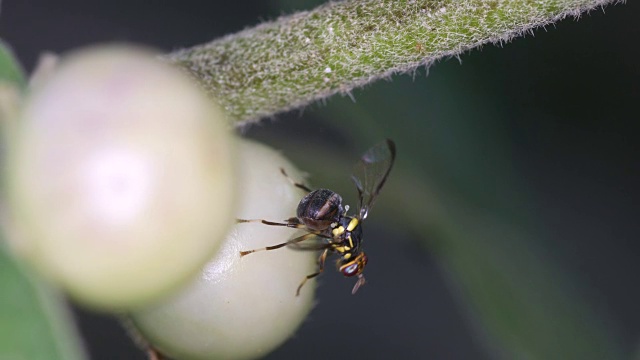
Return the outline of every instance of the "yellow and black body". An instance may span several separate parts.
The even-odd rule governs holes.
[[[367,258],[361,248],[362,240],[362,228],[361,223],[357,218],[345,216],[340,220],[339,225],[332,229],[333,240],[331,243],[331,249],[341,256],[337,263],[339,271],[345,276],[349,277],[361,274],[367,262]]]
[[[307,280],[317,276],[323,271],[326,258],[332,254],[336,254],[340,257],[336,263],[338,269],[344,276],[349,277],[357,276],[358,279],[352,291],[353,295],[365,281],[363,271],[369,260],[362,249],[363,232],[362,224],[386,180],[394,163],[396,151],[393,141],[387,140],[369,149],[356,165],[352,178],[358,191],[359,199],[359,208],[355,216],[347,216],[348,206],[342,206],[342,198],[339,194],[327,189],[312,190],[305,185],[290,179],[283,169],[280,170],[294,185],[308,192],[306,196],[302,198],[297,208],[296,215],[285,222],[275,222],[259,219],[248,220],[238,219],[238,223],[259,222],[267,225],[306,229],[308,233],[283,243],[263,248],[239,252],[241,256],[263,250],[273,250],[287,246],[301,250],[323,250],[318,260],[319,266],[318,271],[305,277],[297,289],[296,295],[299,295],[300,290]],[[322,241],[305,245],[305,241],[316,238]]]

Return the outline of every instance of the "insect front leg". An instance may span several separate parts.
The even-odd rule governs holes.
[[[312,274],[308,275],[303,279],[296,292],[296,296],[299,296],[301,288],[303,287],[308,280],[313,278],[319,275],[323,272],[326,259],[328,255],[330,249],[326,248],[320,256],[318,260],[319,266],[319,270],[316,272]]]

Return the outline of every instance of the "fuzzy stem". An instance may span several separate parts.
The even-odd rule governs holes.
[[[166,56],[169,60],[185,68],[200,81],[225,109],[231,120],[236,124],[254,120],[298,107],[337,93],[347,93],[355,88],[395,73],[410,72],[422,65],[426,66],[443,57],[456,56],[464,51],[486,43],[499,43],[569,16],[579,17],[581,13],[620,0],[352,0],[339,2],[330,2],[313,10],[286,16],[200,46],[175,52]]]

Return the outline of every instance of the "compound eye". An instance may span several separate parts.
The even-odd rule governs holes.
[[[345,264],[340,267],[340,270],[345,277],[351,277],[362,273],[368,261],[367,256],[362,251],[356,258],[350,262]]]
[[[341,267],[341,271],[344,276],[349,277],[357,275],[359,272],[359,265],[356,261]]]

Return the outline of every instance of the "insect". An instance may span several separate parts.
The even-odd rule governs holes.
[[[308,192],[299,203],[295,217],[290,218],[282,222],[275,222],[259,219],[237,219],[237,223],[259,222],[266,225],[305,229],[309,233],[280,244],[239,252],[242,257],[258,251],[278,249],[287,246],[301,250],[323,251],[318,260],[319,266],[318,271],[305,277],[297,288],[296,296],[300,296],[300,291],[306,282],[322,273],[327,257],[336,253],[339,257],[336,263],[338,270],[346,277],[358,277],[352,291],[353,295],[366,282],[362,273],[369,259],[362,248],[362,223],[366,218],[390,172],[395,160],[396,150],[394,142],[388,139],[367,150],[356,164],[351,177],[357,189],[359,198],[359,207],[354,217],[348,215],[349,205],[342,205],[342,196],[328,189],[313,190],[289,178],[284,169],[280,169],[284,176],[290,180],[293,185]],[[302,242],[314,238],[321,240],[315,243]]]

